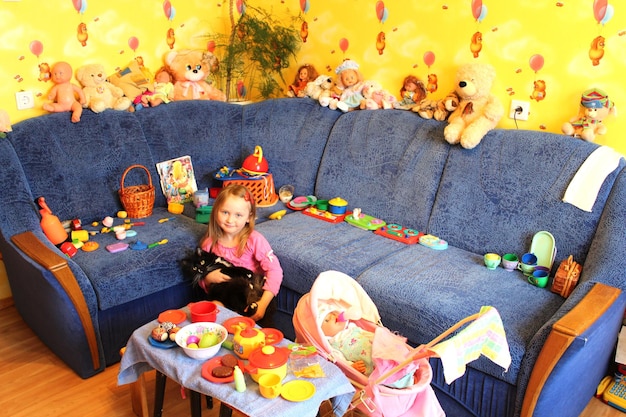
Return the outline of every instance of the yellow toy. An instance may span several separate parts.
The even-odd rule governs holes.
[[[213,54],[207,51],[195,50],[181,50],[179,51],[171,51],[165,57],[165,63],[169,73],[173,76],[174,89],[173,100],[191,100],[193,99],[226,101],[226,96],[224,93],[207,82],[206,79],[209,75],[218,65],[218,60]]]
[[[486,133],[493,129],[504,114],[503,106],[497,98],[490,93],[496,74],[494,68],[487,64],[471,63],[463,65],[459,68],[456,75],[455,90],[460,99],[458,107],[448,116],[448,124],[444,130],[444,136],[447,142],[451,144],[460,143],[463,148],[471,149],[478,145]]]
[[[594,141],[596,136],[606,134],[607,129],[603,122],[606,117],[611,114],[616,114],[616,108],[614,104],[603,90],[595,88],[584,91],[581,97],[579,112],[578,115],[562,125],[562,129],[563,133],[574,137],[579,137],[586,141]]]
[[[131,100],[127,97],[125,97],[122,89],[113,85],[109,82],[107,82],[104,67],[99,64],[89,64],[81,67],[76,71],[76,78],[83,87],[83,91],[85,98],[86,106],[96,113],[100,113],[107,109],[112,109],[121,111],[128,110],[131,105]]]
[[[87,103],[85,95],[81,88],[70,82],[72,75],[72,67],[66,62],[58,62],[52,65],[51,78],[54,85],[49,92],[47,97],[51,102],[43,105],[43,109],[49,112],[63,112],[72,111],[71,121],[75,123],[79,122],[82,114],[82,106]]]

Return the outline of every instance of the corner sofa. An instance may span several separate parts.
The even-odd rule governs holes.
[[[4,258],[16,307],[26,322],[47,346],[84,379],[119,361],[119,351],[134,329],[168,309],[181,307],[200,296],[185,282],[178,263],[198,242],[206,226],[195,221],[193,207],[188,205],[182,215],[171,216],[159,187],[155,163],[190,154],[199,188],[217,186],[214,173],[223,166],[237,167],[261,145],[276,186],[294,184],[297,195],[314,195],[323,200],[339,196],[368,215],[444,238],[450,245],[445,251],[401,243],[345,223],[334,224],[291,211],[280,220],[268,220],[268,215],[284,207],[280,204],[259,210],[256,228],[268,238],[285,272],[278,300],[278,327],[293,338],[291,315],[300,296],[308,292],[319,272],[336,269],[355,278],[378,306],[384,325],[404,335],[415,345],[428,342],[461,319],[490,304],[501,314],[513,362],[506,372],[483,357],[469,364],[464,376],[447,386],[439,360],[433,359],[433,387],[448,416],[576,416],[584,408],[610,364],[626,301],[622,291],[626,286],[626,175],[623,158],[603,182],[591,213],[561,201],[566,188],[583,162],[599,146],[568,137],[542,132],[497,129],[488,133],[479,146],[470,151],[443,141],[444,123],[422,119],[413,113],[399,110],[356,111],[345,114],[322,107],[311,99],[277,99],[246,105],[204,101],[176,102],[132,113],[109,111],[99,114],[85,112],[80,122],[72,125],[68,113],[46,115],[19,122],[0,144],[3,192],[0,196],[0,249]],[[85,228],[122,209],[118,193],[122,173],[134,163],[148,167],[156,193],[154,212],[137,230],[137,238],[146,243],[167,239],[168,243],[141,251],[107,252],[103,247],[116,241],[111,233],[92,236],[101,248],[68,258],[42,234],[36,198],[43,195],[52,211],[62,220],[80,219]],[[579,283],[569,299],[529,284],[521,272],[484,268],[483,253],[527,253],[534,233],[547,230],[556,238],[557,254],[551,273],[570,255],[584,267]],[[145,171],[134,169],[126,177],[125,186],[148,182]]]

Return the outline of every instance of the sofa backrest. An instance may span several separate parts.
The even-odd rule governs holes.
[[[557,256],[554,268],[558,268],[558,261],[572,255],[577,262],[584,262],[597,229],[600,217],[618,171],[612,172],[603,184],[591,214],[561,200],[570,182],[583,162],[599,145],[552,133],[496,129],[487,134],[478,147],[470,150],[452,146],[443,174],[429,225],[429,231],[448,241],[451,245],[476,253],[496,252],[501,254],[511,252],[520,255],[529,251],[534,234],[540,231],[548,231],[554,236],[557,249]]]
[[[443,139],[444,124],[431,120],[423,119],[413,112],[398,110],[363,110],[344,114],[336,123],[331,133],[321,164],[315,191],[318,198],[327,199],[339,196],[348,201],[348,208],[360,207],[365,214],[380,218],[389,223],[395,223],[422,231],[426,229],[450,147]]]

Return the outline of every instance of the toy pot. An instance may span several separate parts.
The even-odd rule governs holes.
[[[217,314],[219,311],[216,304],[212,302],[208,301],[201,301],[194,303],[189,303],[188,307],[190,311],[191,319],[192,322],[215,322],[216,320]]]
[[[236,355],[243,359],[248,359],[252,352],[257,348],[265,346],[265,334],[259,329],[252,327],[247,327],[243,328],[238,325],[234,325],[235,333],[233,339],[233,350]]]
[[[268,345],[256,349],[252,351],[249,357],[249,365],[244,368],[250,375],[255,382],[259,382],[259,377],[265,374],[270,373],[278,375],[281,381],[284,379],[287,373],[287,363],[289,358],[290,352],[287,348],[279,347]]]
[[[339,197],[336,197],[328,201],[328,211],[333,214],[345,214],[347,209],[347,201]]]
[[[256,146],[253,154],[247,157],[244,161],[242,165],[242,170],[252,175],[260,175],[264,174],[268,172],[268,162],[263,156],[262,148],[260,146]]]

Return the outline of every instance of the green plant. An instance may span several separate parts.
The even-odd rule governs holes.
[[[230,0],[230,32],[226,34],[220,33],[207,35],[215,44],[215,54],[220,61],[219,69],[212,75],[219,88],[226,93],[228,101],[234,98],[240,99],[267,98],[282,96],[283,87],[279,84],[279,80],[286,86],[282,71],[289,67],[291,61],[295,59],[301,45],[301,39],[294,25],[297,17],[289,17],[279,20],[272,13],[258,7],[254,7],[244,4],[240,18],[235,17],[234,0]]]

